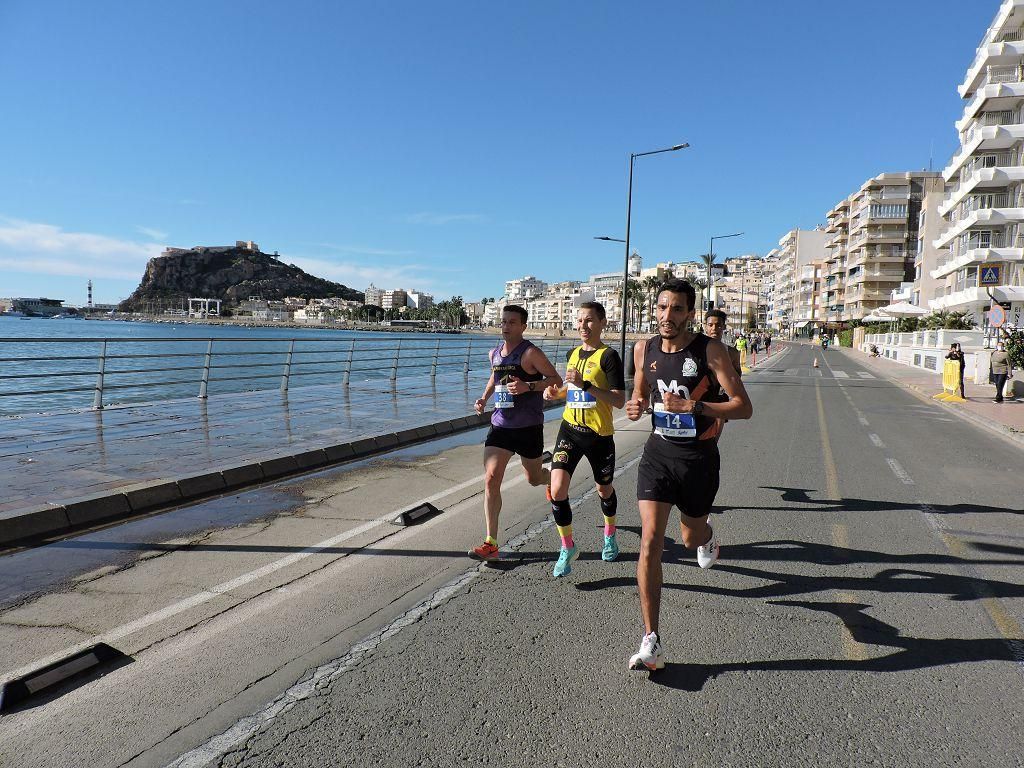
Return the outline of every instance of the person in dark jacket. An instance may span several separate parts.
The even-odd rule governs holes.
[[[996,387],[996,396],[993,402],[1000,403],[1004,401],[1003,394],[1004,388],[1011,372],[1008,353],[1005,350],[1004,342],[998,341],[996,350],[991,354],[991,369],[993,381]]]
[[[949,351],[945,357],[949,360],[957,362],[958,366],[959,386],[961,398],[966,399],[964,388],[964,380],[965,358],[959,343],[952,343]]]

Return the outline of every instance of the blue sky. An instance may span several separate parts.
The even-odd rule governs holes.
[[[135,289],[148,258],[169,245],[223,244],[249,238],[315,274],[353,286],[407,287],[473,299],[501,294],[505,279],[532,273],[551,282],[621,268],[621,245],[592,241],[594,235],[624,236],[628,155],[688,140],[693,148],[636,161],[632,241],[647,262],[687,259],[706,251],[708,236],[744,230],[745,236],[715,246],[722,256],[768,251],[788,228],[814,226],[836,201],[877,172],[927,168],[932,146],[936,170],[943,167],[957,146],[954,123],[962,111],[956,90],[999,0],[869,0],[842,8],[815,0],[688,2],[289,2],[0,0],[0,90],[4,95],[0,197],[0,295],[46,295],[83,303],[86,279],[94,279],[96,301],[117,301]]]

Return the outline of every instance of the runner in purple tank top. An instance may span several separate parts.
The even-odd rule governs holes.
[[[470,556],[484,561],[498,558],[498,522],[502,502],[500,490],[507,464],[514,454],[519,454],[527,480],[532,486],[548,486],[551,472],[543,467],[543,391],[548,386],[561,387],[562,379],[541,349],[523,339],[528,313],[519,305],[505,305],[501,322],[503,343],[490,353],[491,376],[482,396],[475,404],[476,413],[482,414],[489,399],[494,396],[495,407],[484,448],[486,537],[483,543],[469,552]]]

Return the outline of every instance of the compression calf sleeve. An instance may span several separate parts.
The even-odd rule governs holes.
[[[574,544],[572,533],[572,510],[568,499],[559,501],[553,499],[551,503],[552,512],[563,547],[567,548],[571,548]]]
[[[617,497],[614,491],[612,495],[606,499],[602,497],[600,501],[605,524],[604,533],[605,536],[611,536],[615,534],[616,529]]]

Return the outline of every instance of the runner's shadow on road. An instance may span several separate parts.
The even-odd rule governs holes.
[[[748,661],[717,664],[691,664],[667,663],[664,669],[649,674],[652,683],[688,692],[700,691],[709,680],[730,672],[896,672],[974,662],[1003,661],[1018,663],[1024,652],[1020,642],[998,638],[966,639],[956,638],[934,639],[903,636],[897,628],[866,614],[871,605],[827,602],[771,601],[775,605],[807,609],[831,614],[839,619],[856,642],[863,645],[893,648],[894,652],[877,657],[861,660],[819,658]]]
[[[819,489],[772,486],[759,486],[765,490],[776,490],[782,492],[780,500],[790,504],[813,505],[805,507],[779,506],[753,506],[715,505],[715,512],[738,511],[781,511],[832,512],[844,511],[863,512],[884,512],[901,511],[920,512],[927,506],[927,511],[942,515],[951,514],[984,513],[999,513],[1015,515],[1024,515],[1024,507],[1018,509],[967,503],[946,504],[942,503],[913,503],[845,497],[837,500],[811,498],[811,493],[822,493]]]

